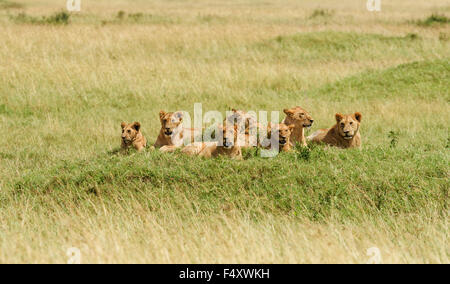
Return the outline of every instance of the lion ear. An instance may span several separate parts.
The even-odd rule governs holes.
[[[362,118],[362,114],[360,112],[356,112],[354,115],[355,119],[359,122],[361,122]]]
[[[236,113],[238,111],[236,109],[232,108],[232,112]]]
[[[163,118],[166,114],[166,112],[162,110],[159,112],[159,115],[160,119],[164,119]]]
[[[283,111],[286,115],[291,116],[294,114],[294,111],[293,111],[289,109],[284,109]]]
[[[121,128],[124,129],[127,125],[127,123],[123,122],[121,124]]]
[[[344,117],[344,115],[340,113],[336,113],[335,116],[336,121],[339,123]]]
[[[183,113],[181,112],[176,112],[175,114],[175,118],[176,116],[181,122],[183,119]]]
[[[138,122],[134,122],[132,126],[136,131],[139,131],[141,127],[141,124]]]

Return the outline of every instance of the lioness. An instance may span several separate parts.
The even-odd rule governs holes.
[[[283,109],[284,113],[288,116],[284,119],[282,123],[289,125],[293,124],[295,126],[292,132],[291,137],[291,141],[294,145],[294,143],[299,143],[303,146],[307,146],[306,139],[304,133],[304,128],[308,128],[311,127],[314,121],[310,114],[305,110],[299,106],[289,109]]]
[[[249,148],[258,146],[258,130],[261,126],[257,121],[256,117],[244,111],[240,110],[232,109],[232,114],[226,117],[224,121],[224,126],[225,124],[232,125],[238,125],[238,144],[243,148]]]
[[[293,145],[292,140],[291,142],[292,133],[296,126],[294,124],[288,125],[283,123],[279,124],[272,124],[270,122],[267,128],[268,134],[265,144],[263,148],[270,149],[273,143],[278,143],[278,151],[283,152],[287,152],[291,150]],[[277,137],[273,137],[274,130],[279,133]]]
[[[185,147],[182,152],[189,155],[196,155],[207,158],[222,156],[226,156],[238,160],[242,160],[242,153],[241,148],[237,142],[238,136],[238,126],[234,125],[233,127],[219,127],[222,131],[223,135],[223,139],[222,143],[216,142],[200,142],[194,143]]]
[[[194,140],[194,135],[198,135],[197,130],[183,128],[183,112],[170,112],[160,111],[159,115],[161,124],[160,132],[154,145],[155,148],[160,148],[161,151],[166,152],[172,152],[184,145],[184,140],[189,134],[191,135],[190,140],[191,144]]]
[[[121,146],[122,150],[126,150],[131,146],[133,146],[136,150],[141,151],[145,148],[147,143],[146,139],[141,132],[141,125],[139,122],[135,122],[131,124],[128,124],[124,122],[121,123],[122,133],[122,137]]]
[[[336,123],[332,128],[328,129],[322,129],[317,131],[308,137],[308,140],[315,142],[322,142],[334,146],[342,148],[346,148],[361,147],[361,136],[359,130],[362,117],[362,114],[358,112],[350,115],[345,115],[338,113],[335,115]]]

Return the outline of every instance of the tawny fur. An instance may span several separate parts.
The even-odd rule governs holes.
[[[353,114],[345,115],[338,113],[335,116],[336,121],[337,123],[332,127],[328,129],[322,129],[317,131],[308,137],[309,141],[317,143],[323,143],[341,148],[348,148],[361,147],[361,142],[360,125],[362,117],[362,113],[357,112]]]
[[[207,158],[214,158],[220,156],[224,156],[228,157],[232,159],[241,160],[243,159],[242,155],[242,151],[240,146],[237,142],[237,124],[233,127],[225,127],[221,129],[223,132],[223,143],[215,142],[199,142],[193,143],[185,147],[181,152],[191,156],[195,155]],[[232,144],[230,144],[230,140],[234,140]]]
[[[258,132],[261,128],[261,125],[257,121],[256,117],[244,111],[240,110],[232,109],[232,113],[226,117],[224,121],[224,125],[228,124],[229,125],[238,125],[238,144],[243,148],[250,148],[258,146]]]
[[[310,114],[305,110],[299,106],[289,109],[284,109],[284,113],[286,114],[286,118],[281,122],[287,125],[294,125],[295,127],[292,132],[291,137],[291,141],[293,144],[298,143],[303,146],[307,146],[305,135],[304,136],[305,128],[311,127],[314,121]]]
[[[146,147],[147,143],[146,139],[141,132],[141,125],[139,122],[135,122],[131,124],[128,124],[124,122],[122,122],[121,126],[122,130],[122,134],[121,147],[124,151],[129,149],[129,147],[134,147],[137,151],[141,151]]]
[[[168,113],[164,111],[160,111],[159,118],[160,116],[161,128],[159,134],[156,141],[154,145],[155,148],[160,148],[160,151],[167,152],[173,152],[177,149],[184,147],[184,140],[190,135],[190,142],[193,143],[195,135],[201,134],[201,130],[192,129],[188,129],[183,127],[183,112],[172,112]]]
[[[295,129],[295,124],[287,125],[283,123],[279,124],[270,124],[267,129],[268,133],[267,142],[264,148],[268,149],[272,149],[272,143],[277,143],[279,152],[288,152],[292,150],[293,144],[291,139],[293,130]],[[272,135],[278,132],[278,136],[275,137]]]

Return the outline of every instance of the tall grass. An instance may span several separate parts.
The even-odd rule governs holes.
[[[35,1],[25,0],[25,20],[17,20],[20,11],[0,11],[0,119],[3,143],[0,149],[0,262],[67,262],[66,248],[79,247],[83,263],[139,262],[166,263],[324,262],[363,263],[368,262],[367,248],[378,247],[385,263],[449,263],[448,231],[449,129],[449,42],[441,37],[447,32],[445,24],[426,26],[411,25],[407,20],[425,18],[444,5],[440,0],[420,1],[413,5],[405,0],[392,1],[381,14],[361,13],[365,6],[354,1],[291,1],[210,1],[139,1],[131,8],[130,1],[104,0],[83,2],[82,11],[66,17],[49,17],[62,10],[60,0]],[[140,121],[145,136],[153,143],[159,131],[158,110],[192,110],[196,102],[203,103],[203,111],[239,109],[272,111],[301,104],[316,119],[312,130],[333,126],[335,112],[362,112],[363,149],[346,151],[320,146],[311,146],[269,159],[259,157],[256,150],[244,152],[244,162],[225,159],[208,160],[152,151],[119,155],[120,121]],[[333,11],[332,15],[322,15],[322,11]]]

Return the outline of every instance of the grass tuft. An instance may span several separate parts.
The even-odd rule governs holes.
[[[4,0],[0,0],[0,9],[23,9],[24,7],[24,5],[20,3]]]
[[[425,26],[442,25],[447,24],[450,22],[450,18],[446,17],[448,16],[437,14],[433,14],[424,20],[417,21],[417,24],[421,26]]]
[[[334,15],[334,11],[333,10],[325,9],[317,9],[315,10],[314,10],[310,17],[311,19],[318,18],[329,18],[333,16]]]
[[[388,134],[388,138],[390,139],[390,147],[393,148],[397,147],[398,142],[399,138],[399,132],[394,131],[390,131]]]
[[[28,24],[45,25],[68,25],[70,22],[70,14],[64,11],[63,11],[55,13],[49,16],[45,16],[37,17],[29,15],[23,12],[16,15],[12,15],[11,14],[10,19],[16,23]]]

